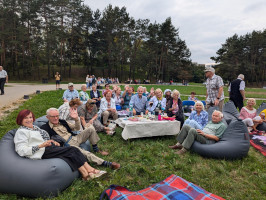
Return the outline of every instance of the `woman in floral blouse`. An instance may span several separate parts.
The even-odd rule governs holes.
[[[204,110],[204,106],[202,102],[200,101],[196,101],[195,106],[194,104],[195,110],[193,110],[189,117],[185,122],[185,123],[183,124],[188,125],[193,128],[203,130],[203,129],[206,125],[208,122],[208,113]]]

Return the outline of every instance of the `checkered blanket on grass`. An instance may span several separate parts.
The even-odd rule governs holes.
[[[266,136],[265,132],[261,131],[254,131],[250,133],[249,132],[250,138],[250,143],[254,148],[258,150],[265,156],[266,156]]]
[[[171,175],[163,181],[159,183],[154,184],[147,188],[136,192],[128,190],[128,189],[121,186],[112,185],[106,190],[102,194],[100,199],[119,200],[177,200],[220,200],[224,199],[220,197],[208,192],[196,185],[187,181],[184,179],[175,175]]]

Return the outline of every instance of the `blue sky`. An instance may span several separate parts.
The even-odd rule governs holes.
[[[171,17],[174,26],[179,29],[179,34],[182,40],[185,40],[188,47],[192,53],[191,58],[193,62],[197,62],[202,64],[211,62],[210,57],[216,55],[216,52],[227,39],[235,34],[242,35],[252,32],[254,30],[262,30],[266,29],[266,0],[163,0],[85,0],[84,3],[90,6],[92,10],[98,9],[102,11],[110,4],[114,6],[123,7],[124,5],[127,9],[127,12],[135,19],[150,19],[151,22],[156,22],[160,23],[164,22],[166,18]]]

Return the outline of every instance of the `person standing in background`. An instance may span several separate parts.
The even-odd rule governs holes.
[[[215,74],[215,69],[212,67],[206,67],[204,71],[205,73],[206,79],[207,77],[206,84],[207,91],[206,94],[206,110],[207,110],[212,106],[218,106],[220,111],[222,112],[223,107],[224,103],[224,93],[223,88],[224,84],[222,78],[219,76]]]
[[[90,79],[89,73],[86,77],[86,82],[85,80],[86,84],[86,87],[89,88],[90,87],[89,84],[89,77]]]
[[[4,87],[5,83],[8,83],[8,76],[6,71],[4,70],[2,66],[0,66],[0,85],[1,95],[4,95]]]
[[[56,90],[60,88],[61,74],[60,76],[59,72],[56,72],[55,76],[56,86]]]
[[[229,94],[231,102],[232,100],[233,102],[237,109],[238,107],[240,112],[243,106],[243,102],[245,99],[245,87],[244,76],[243,74],[239,74],[237,79],[231,82],[231,83],[228,89]]]

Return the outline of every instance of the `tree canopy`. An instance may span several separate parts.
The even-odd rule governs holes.
[[[249,82],[255,82],[257,86],[263,86],[266,79],[266,30],[262,31],[254,31],[243,36],[239,36],[236,34],[226,40],[225,44],[222,44],[222,46],[217,52],[217,56],[210,58],[221,64],[217,67],[221,75],[222,74],[224,79],[230,81],[236,79],[238,74],[245,74],[245,79]]]
[[[142,78],[151,79],[160,79],[166,81],[173,79],[178,79],[180,70],[187,70],[191,64],[190,56],[191,54],[185,43],[179,36],[179,32],[177,28],[173,26],[171,18],[167,18],[163,23],[150,22],[149,19],[135,19],[129,15],[125,7],[120,8],[109,5],[101,12],[98,10],[94,11],[81,0],[2,0],[0,4],[0,50],[1,58],[0,62],[8,71],[12,76],[21,79],[27,79],[37,72],[39,80],[44,75],[40,73],[40,67],[45,67],[48,78],[53,76],[55,67],[66,76],[71,77],[73,73],[73,65],[83,66],[87,74],[98,72],[98,75],[118,77],[122,79],[132,78],[137,80],[136,74],[141,74]]]

